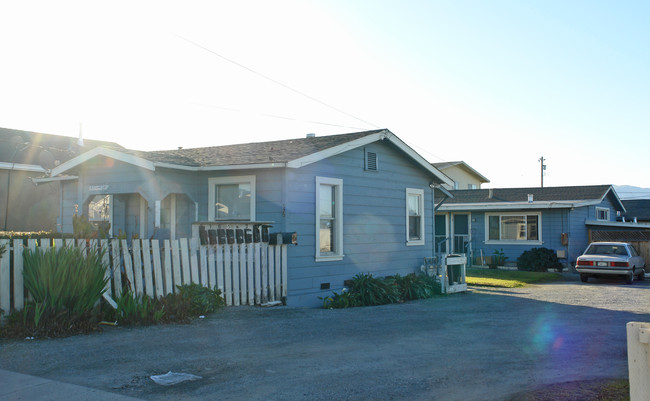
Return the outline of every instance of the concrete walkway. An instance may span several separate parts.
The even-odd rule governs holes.
[[[110,401],[117,401],[138,400],[134,398],[90,388],[32,376],[0,369],[0,397],[0,401],[39,400],[66,401],[87,400]]]

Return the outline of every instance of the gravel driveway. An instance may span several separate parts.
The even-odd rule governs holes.
[[[339,310],[240,307],[227,309],[192,324],[137,328],[110,328],[103,333],[55,340],[0,342],[0,368],[151,400],[366,400],[506,400],[512,394],[551,383],[602,378],[627,378],[627,366],[625,324],[630,321],[650,321],[650,281],[636,282],[630,286],[618,282],[592,279],[588,284],[579,283],[577,275],[566,274],[567,281],[515,289],[473,289],[466,293],[397,305]],[[203,377],[199,380],[166,387],[155,384],[149,377],[169,371],[191,373]]]

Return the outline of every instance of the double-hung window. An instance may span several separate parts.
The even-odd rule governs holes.
[[[528,214],[486,214],[486,241],[495,242],[505,242],[516,243],[525,241],[530,242],[540,242],[541,234],[541,213],[530,213]]]
[[[208,200],[209,204],[208,213],[208,217],[210,221],[221,220],[234,220],[255,221],[255,176],[215,177],[208,179],[209,189]]]
[[[596,207],[596,219],[599,221],[609,221],[609,209],[607,208]]]
[[[406,188],[406,231],[407,235],[406,242],[407,245],[424,245],[425,241],[424,232],[424,190],[418,189]]]
[[[343,259],[343,181],[340,179],[324,177],[316,177],[316,261],[339,260]]]

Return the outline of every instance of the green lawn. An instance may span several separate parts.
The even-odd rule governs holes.
[[[468,268],[466,272],[466,281],[467,285],[511,288],[518,287],[522,287],[528,284],[550,282],[562,279],[562,275],[558,273],[528,272],[524,271],[503,270],[478,268]]]

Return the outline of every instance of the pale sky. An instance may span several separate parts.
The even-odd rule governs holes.
[[[650,147],[650,1],[507,0],[387,1],[376,0],[170,1],[0,1],[0,127],[77,137],[82,124],[84,138],[114,141],[131,149],[152,150],[209,146],[303,137],[308,133],[324,135],[388,128],[431,162],[463,160],[492,181],[484,187],[519,187],[540,185],[540,156],[546,158],[545,186],[611,184],[650,187],[646,156]]]

